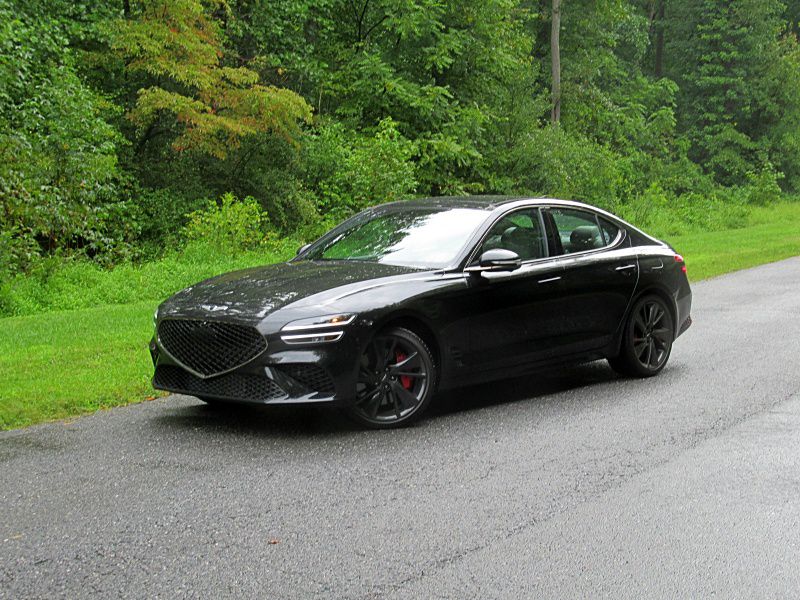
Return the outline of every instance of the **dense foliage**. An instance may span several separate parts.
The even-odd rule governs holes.
[[[362,0],[0,0],[0,291],[15,274],[49,273],[53,262],[76,256],[104,265],[152,259],[199,238],[226,249],[274,244],[279,238],[309,239],[329,223],[371,204],[420,195],[478,193],[546,194],[589,201],[665,231],[687,227],[719,228],[742,223],[748,207],[800,190],[800,49],[797,39],[799,0]],[[551,120],[551,7],[560,4],[560,120]]]

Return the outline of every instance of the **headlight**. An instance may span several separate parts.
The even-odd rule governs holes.
[[[343,336],[344,332],[340,328],[353,322],[356,316],[355,314],[337,314],[303,319],[292,321],[281,329],[281,340],[288,344],[314,344],[336,342]]]
[[[356,315],[352,314],[340,314],[336,315],[329,315],[309,318],[292,321],[282,328],[282,331],[321,330],[333,327],[349,325],[354,320]]]

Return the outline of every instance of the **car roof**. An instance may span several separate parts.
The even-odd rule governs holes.
[[[555,204],[581,206],[597,210],[598,208],[581,202],[542,197],[503,195],[473,195],[471,196],[452,196],[430,197],[397,201],[373,207],[376,208],[408,208],[453,209],[457,208],[476,209],[490,211],[502,206],[511,204],[550,205]]]
[[[526,199],[522,196],[481,195],[479,196],[452,196],[430,197],[402,200],[375,206],[374,208],[388,207],[395,208],[410,208],[454,209],[458,208],[491,210],[502,204],[513,201]]]

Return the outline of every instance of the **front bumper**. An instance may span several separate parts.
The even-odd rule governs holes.
[[[254,404],[289,404],[312,403],[347,404],[354,399],[357,374],[357,362],[362,350],[359,337],[348,332],[338,342],[304,347],[286,345],[277,335],[268,337],[268,350],[250,362],[224,374],[203,378],[191,373],[161,348],[154,336],[149,347],[155,370],[151,385],[156,389],[221,401]]]

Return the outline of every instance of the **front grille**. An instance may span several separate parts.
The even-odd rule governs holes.
[[[299,383],[310,392],[315,392],[326,395],[332,395],[335,391],[334,383],[327,371],[313,364],[304,364],[300,363],[294,364],[282,364],[277,367],[287,375]]]
[[[159,365],[156,370],[153,382],[154,387],[174,392],[184,393],[200,397],[204,397],[233,400],[254,401],[268,401],[285,397],[286,393],[273,381],[265,376],[248,374],[230,373],[210,379],[203,379],[195,376],[181,368],[169,365]]]
[[[250,361],[266,350],[266,341],[254,327],[215,321],[197,320],[165,319],[158,325],[158,338],[161,345],[175,360],[198,374],[208,377],[229,371]]]

